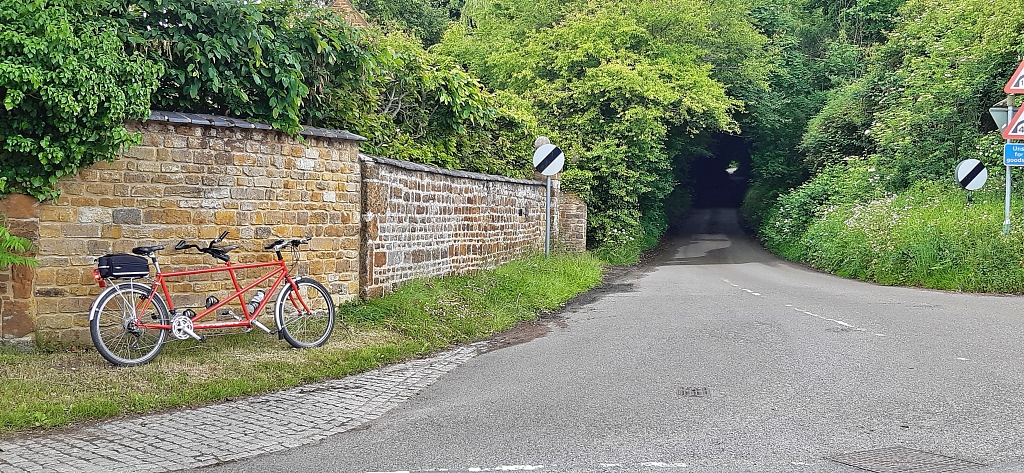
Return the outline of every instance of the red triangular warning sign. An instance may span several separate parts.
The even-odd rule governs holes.
[[[1001,136],[1005,139],[1024,139],[1024,106],[1021,106],[1003,131]]]
[[[1022,61],[1003,89],[1006,94],[1019,94],[1024,93],[1024,61]]]

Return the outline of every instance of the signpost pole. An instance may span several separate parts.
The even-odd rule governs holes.
[[[545,242],[545,256],[549,256],[550,251],[551,219],[551,177],[547,175],[546,184],[546,219]]]
[[[546,176],[546,191],[545,246],[545,257],[550,255],[552,219],[551,214],[552,191],[551,176],[561,172],[565,161],[564,153],[556,146],[550,143],[547,137],[539,137],[534,141],[535,151],[533,158],[534,170]]]
[[[1010,216],[1010,207],[1011,185],[1011,168],[1008,164],[1006,167],[1005,192],[1005,205],[1003,229],[1003,234],[1008,235],[1011,227]]]
[[[1005,212],[1005,217],[1003,225],[1003,234],[1007,236],[1010,232],[1011,226],[1010,216],[1011,182],[1011,166],[1007,165],[1006,167]],[[1009,94],[1006,99],[1007,109],[1007,126],[1010,126],[1013,118],[1013,94]],[[1009,144],[1011,140],[1007,139],[1007,144]]]

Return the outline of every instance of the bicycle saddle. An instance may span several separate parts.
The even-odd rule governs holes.
[[[227,245],[218,247],[210,246],[204,249],[200,249],[200,251],[208,254],[219,260],[226,262],[230,261],[230,257],[226,254],[230,251],[237,248],[239,245]]]
[[[131,250],[136,255],[146,256],[159,250],[163,250],[165,247],[161,245],[155,246],[144,246],[136,247]]]

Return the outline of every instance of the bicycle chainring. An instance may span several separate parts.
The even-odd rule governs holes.
[[[191,319],[184,315],[176,315],[171,321],[171,334],[178,339],[183,340],[191,338],[188,332],[193,332],[193,323]]]

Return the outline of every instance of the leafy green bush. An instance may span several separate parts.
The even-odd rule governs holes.
[[[392,25],[410,33],[421,41],[424,46],[430,46],[439,42],[442,35],[449,25],[453,13],[457,14],[458,8],[451,9],[448,1],[408,0],[356,0],[355,4],[367,18],[385,26]],[[440,2],[444,5],[435,5]]]
[[[29,193],[40,199],[55,198],[58,179],[99,161],[112,159],[119,149],[137,143],[139,137],[128,132],[124,126],[125,120],[144,118],[149,114],[149,96],[155,89],[160,67],[137,54],[127,55],[114,27],[96,16],[93,2],[69,0],[40,0],[36,1],[0,0],[0,158],[0,194],[11,192]]]
[[[227,115],[257,119],[289,133],[297,133],[303,124],[314,124],[337,116],[359,116],[365,101],[365,71],[373,59],[358,32],[332,11],[300,0],[280,0],[257,2],[234,0],[108,0],[110,15],[117,24],[131,49],[164,66],[159,88],[153,96],[153,106],[164,110]]]
[[[415,39],[396,31],[378,33],[374,43],[376,53],[368,84],[369,99],[375,108],[353,119],[329,121],[329,125],[347,128],[369,138],[363,147],[368,153],[443,167],[521,177],[529,176],[533,140],[537,122],[521,99],[507,93],[490,93],[474,78],[446,57],[435,55],[425,51]]]
[[[801,150],[805,153],[808,167],[815,171],[831,165],[839,165],[848,159],[866,156],[874,151],[874,141],[866,134],[873,118],[872,113],[877,106],[877,100],[866,88],[871,81],[858,81],[834,92],[825,106],[809,123],[800,145]]]
[[[847,202],[861,202],[875,196],[879,178],[875,168],[870,168],[863,164],[854,163],[849,165],[840,165],[828,167],[804,184],[789,192],[780,196],[763,221],[760,227],[759,235],[767,248],[786,258],[797,260],[803,260],[811,249],[803,238],[809,227],[834,207]]]
[[[1005,236],[1001,233],[1003,199],[1000,190],[993,187],[989,191],[975,194],[974,203],[968,206],[963,192],[950,182],[921,181],[899,195],[876,199],[861,203],[847,203],[830,208],[800,236],[800,245],[807,249],[801,260],[814,266],[843,276],[871,280],[884,284],[920,286],[951,290],[1024,293],[1024,259],[1019,250],[1024,241],[1020,218],[1014,215],[1014,231]]]
[[[1011,14],[1019,5],[1010,0],[955,0],[941,4],[928,0],[909,0],[901,11],[902,20],[887,42],[871,59],[867,79],[874,82],[871,87],[879,89],[878,106],[867,131],[877,144],[875,158],[880,171],[888,174],[885,184],[892,190],[902,190],[923,179],[945,179],[956,164],[974,151],[981,134],[990,132],[987,108],[1004,96],[1001,89],[1018,63],[1024,48],[1024,16]]]

